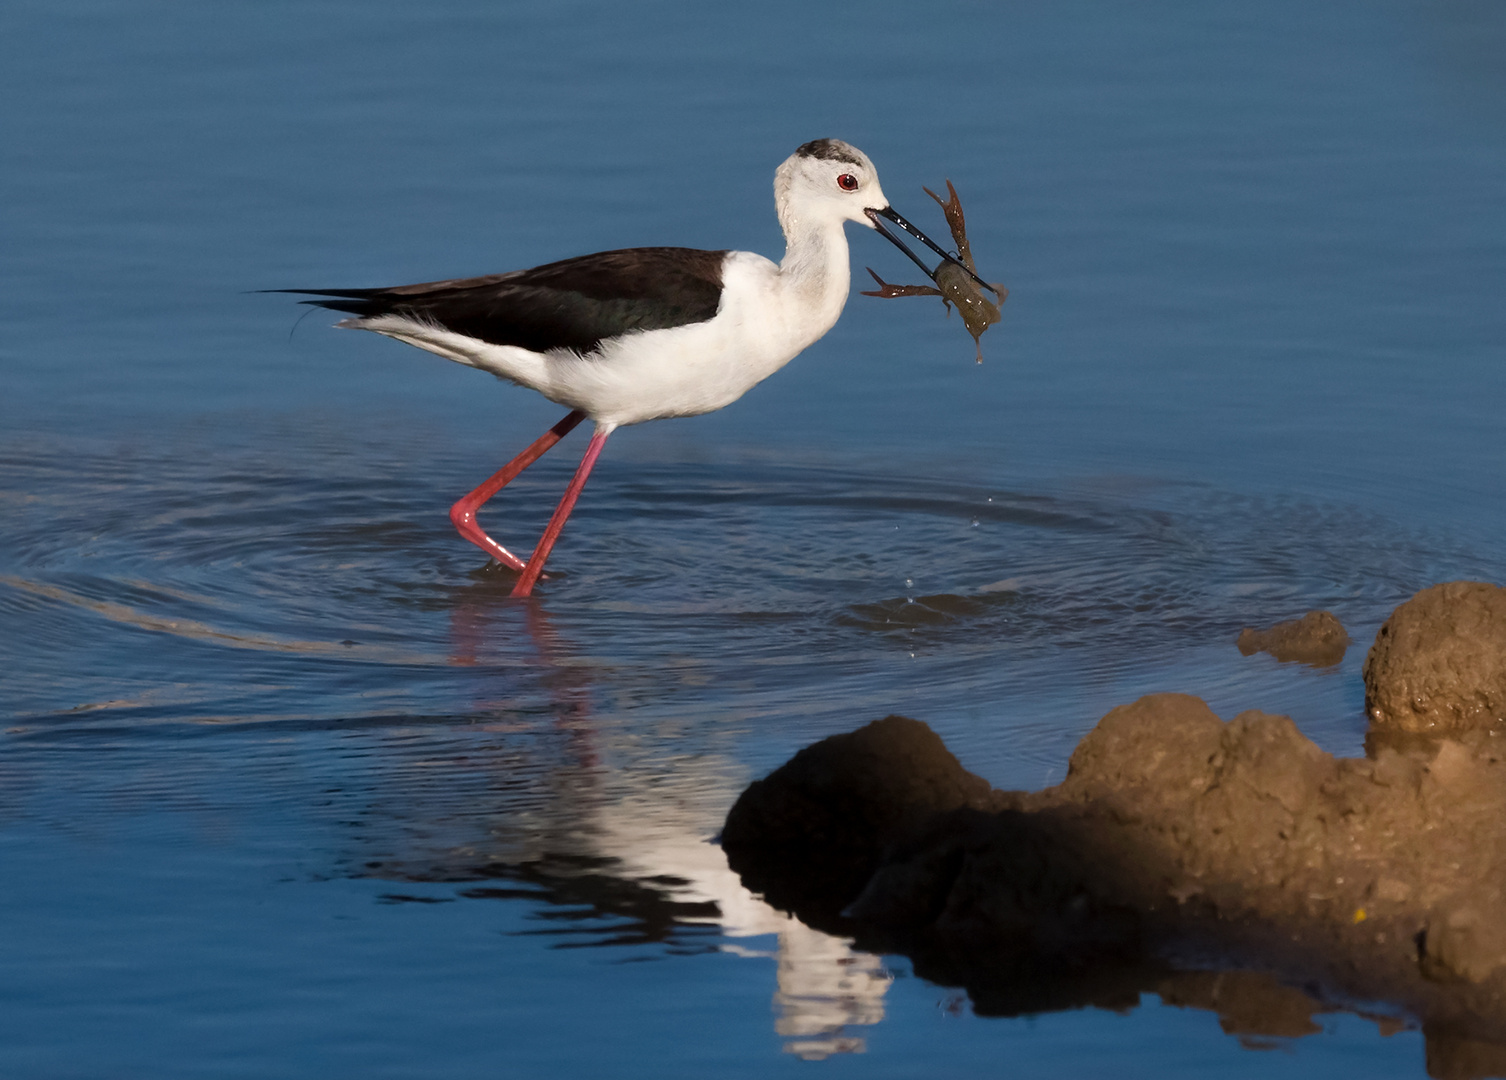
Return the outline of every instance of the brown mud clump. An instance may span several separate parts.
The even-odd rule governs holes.
[[[729,815],[723,839],[731,864],[752,888],[815,925],[855,937],[860,947],[908,953],[921,976],[967,987],[978,1012],[1010,1015],[1092,1004],[1129,1009],[1146,990],[1170,1003],[1215,1008],[1240,1038],[1297,1036],[1317,1029],[1310,1016],[1365,1001],[1387,1003],[1368,1015],[1386,1030],[1421,1024],[1435,1076],[1484,1076],[1506,1070],[1506,821],[1506,748],[1482,732],[1406,754],[1382,748],[1373,759],[1336,759],[1303,736],[1289,718],[1249,710],[1225,723],[1197,697],[1159,693],[1110,711],[1074,750],[1064,782],[1036,793],[997,791],[963,769],[924,724],[896,716],[811,746],[746,792]]]
[[[1284,621],[1262,631],[1246,627],[1239,635],[1237,645],[1242,655],[1248,656],[1265,651],[1281,662],[1297,662],[1317,667],[1332,666],[1342,662],[1351,638],[1337,617],[1326,611],[1310,611],[1299,619]]]
[[[893,715],[849,734],[833,736],[803,750],[767,780],[755,781],[736,802],[722,833],[726,848],[761,849],[769,854],[773,872],[766,878],[758,874],[758,859],[749,867],[750,888],[763,893],[779,907],[807,910],[836,902],[832,915],[864,885],[887,846],[912,822],[987,800],[991,790],[987,782],[965,770],[936,734],[922,722]]]
[[[1380,630],[1364,664],[1365,710],[1374,725],[1388,730],[1438,735],[1499,728],[1506,723],[1506,589],[1487,583],[1459,581],[1426,588],[1398,607]]]

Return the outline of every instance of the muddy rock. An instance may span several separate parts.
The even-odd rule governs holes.
[[[1113,710],[1078,744],[1062,784],[1037,792],[988,792],[921,723],[895,717],[816,745],[743,794],[724,834],[732,867],[773,902],[871,948],[907,952],[921,975],[962,984],[992,1012],[1018,1013],[1134,999],[1136,992],[1154,991],[1225,1014],[1231,1034],[1293,1037],[1314,1029],[1310,1015],[1361,1000],[1387,1003],[1375,1022],[1420,1024],[1472,1058],[1506,1045],[1506,808],[1506,741],[1483,733],[1378,750],[1374,758],[1336,758],[1317,747],[1288,718],[1250,710],[1224,722],[1196,697],[1159,693]],[[1219,981],[1187,974],[1215,969],[1262,974]],[[1463,1059],[1440,1043],[1457,1075]]]
[[[1479,582],[1453,582],[1426,588],[1398,607],[1380,630],[1364,664],[1367,713],[1375,725],[1403,731],[1441,734],[1506,726],[1506,588]]]
[[[1420,939],[1420,965],[1424,977],[1440,982],[1455,981],[1479,983],[1506,965],[1506,925],[1499,907],[1488,911],[1479,906],[1465,904],[1436,911]]]
[[[1280,662],[1298,662],[1318,667],[1335,665],[1342,661],[1350,641],[1349,635],[1337,617],[1326,611],[1310,611],[1299,619],[1282,622],[1263,630],[1246,627],[1239,635],[1237,645],[1242,655],[1248,656],[1258,652],[1267,652]]]
[[[1215,767],[1222,745],[1224,724],[1200,698],[1181,694],[1156,694],[1111,710],[1079,743],[1070,758],[1062,792],[1081,801],[1119,808],[1126,816],[1172,813],[1183,809],[1213,783]]]
[[[749,885],[781,906],[845,907],[874,872],[884,851],[910,828],[936,814],[989,800],[990,787],[984,780],[966,771],[927,724],[900,716],[890,716],[847,734],[831,737],[806,748],[764,780],[754,782],[733,806],[723,830],[722,845],[753,883]]]

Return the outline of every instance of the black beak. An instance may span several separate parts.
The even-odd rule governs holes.
[[[889,206],[878,209],[868,208],[864,211],[876,229],[902,251],[934,281],[935,273],[903,241],[888,230],[879,219],[883,218],[893,222],[904,231],[923,243],[944,260],[961,268],[980,285],[992,291],[992,287],[953,255],[938,245]]]

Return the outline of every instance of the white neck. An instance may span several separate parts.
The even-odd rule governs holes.
[[[850,288],[849,248],[841,220],[805,221],[783,213],[781,217],[787,240],[786,254],[779,267],[780,282],[791,331],[802,338],[801,349],[820,337],[835,324],[845,304]]]

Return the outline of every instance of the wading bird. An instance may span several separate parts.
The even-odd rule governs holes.
[[[888,219],[971,276],[971,271],[892,210],[867,155],[839,139],[806,142],[775,171],[775,207],[788,247],[779,265],[753,252],[654,247],[601,252],[507,273],[386,288],[275,290],[319,298],[303,302],[353,315],[336,325],[373,331],[529,388],[572,411],[493,476],[452,505],[450,518],[463,537],[519,574],[512,596],[529,596],[608,436],[619,426],[715,411],[735,401],[825,334],[836,323],[849,293],[850,271],[844,224],[850,220],[877,229],[931,276],[935,275],[880,219]],[[539,542],[526,563],[487,535],[475,520],[480,507],[587,417],[596,427],[583,458]]]

